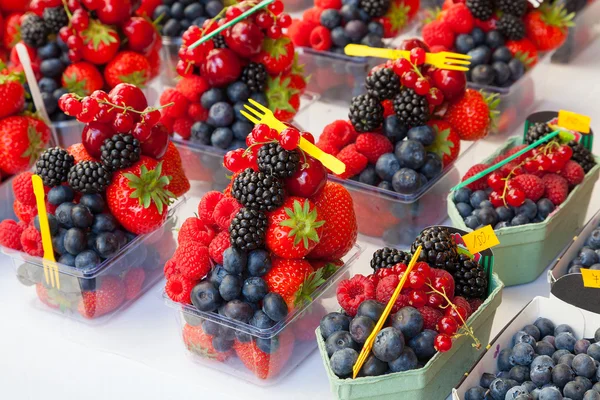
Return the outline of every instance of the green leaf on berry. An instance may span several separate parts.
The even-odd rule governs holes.
[[[87,29],[82,32],[82,36],[83,40],[86,45],[91,41],[94,50],[98,50],[100,44],[107,45],[107,46],[113,43],[118,43],[118,39],[112,35],[116,35],[116,31],[109,27],[93,19],[89,21],[89,25]]]
[[[303,206],[299,201],[295,200],[293,206],[293,210],[286,207],[284,210],[288,217],[289,218],[284,220],[279,223],[280,226],[291,228],[287,236],[294,239],[294,246],[298,246],[301,242],[305,249],[309,249],[309,240],[313,242],[319,242],[319,237],[316,229],[324,225],[326,221],[317,221],[318,214],[315,206],[311,211],[309,201],[305,200]]]
[[[402,29],[406,26],[409,20],[409,15],[411,8],[399,2],[392,2],[389,9],[387,13],[383,18],[387,18],[390,22],[391,27],[394,32],[400,31]]]
[[[64,81],[66,85],[66,89],[71,93],[74,93],[81,97],[87,96],[91,94],[87,87],[87,79],[78,79],[77,73],[72,73],[71,75],[67,75],[63,76]]]
[[[301,92],[297,89],[290,87],[291,79],[288,77],[283,77],[279,76],[275,78],[269,77],[267,83],[267,89],[266,93],[269,109],[275,112],[276,110],[287,111],[293,113],[297,111],[290,103],[291,97]]]
[[[29,121],[28,126],[27,133],[29,145],[25,152],[21,156],[21,158],[29,158],[29,164],[32,165],[34,164],[44,150],[45,145],[41,137],[40,133],[36,131],[35,127]]]
[[[327,277],[324,276],[326,272],[324,267],[308,275],[298,290],[295,294],[294,301],[294,307],[296,308],[302,306],[305,302],[309,304],[312,300],[312,294],[322,285],[326,282]]]
[[[145,165],[141,166],[139,177],[132,173],[124,173],[123,176],[129,180],[128,186],[134,190],[131,194],[129,198],[138,199],[140,204],[145,208],[149,208],[153,202],[156,207],[158,212],[162,214],[164,207],[170,205],[176,196],[171,192],[165,188],[171,182],[171,176],[162,176],[162,162],[153,170],[149,171]]]
[[[148,79],[147,71],[135,71],[130,74],[126,75],[119,75],[119,79],[124,83],[128,83],[138,87],[139,88],[144,88],[146,83]]]
[[[291,41],[289,37],[284,36],[277,39],[265,38],[263,44],[262,49],[266,52],[273,58],[276,60],[280,58],[288,55],[288,46]]]
[[[451,132],[451,127],[440,131],[437,126],[434,125],[435,137],[434,142],[426,150],[434,152],[441,157],[445,154],[445,155],[449,156],[452,154],[452,150],[455,146],[455,143],[448,139]]]

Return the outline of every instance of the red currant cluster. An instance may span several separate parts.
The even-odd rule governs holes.
[[[59,37],[69,48],[68,53],[69,59],[74,62],[80,61],[83,57],[84,41],[82,36],[82,32],[88,29],[90,22],[90,18],[87,10],[92,11],[102,7],[102,0],[82,0],[81,2],[77,0],[68,0],[65,10],[69,19],[69,25],[61,28],[59,32]],[[85,7],[85,10],[82,6],[82,2]]]

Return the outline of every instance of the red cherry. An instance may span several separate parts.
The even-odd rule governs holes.
[[[315,139],[313,135],[309,132],[304,131],[302,132],[301,133],[301,137],[305,139],[309,142],[313,144],[315,144]]]
[[[163,157],[167,150],[168,145],[169,141],[169,133],[166,127],[163,124],[159,123],[151,128],[150,136],[145,141],[141,141],[142,154],[152,157],[155,159],[159,159]],[[137,124],[140,125],[145,125],[143,124]]]
[[[397,76],[401,77],[407,72],[412,71],[413,67],[412,66],[408,60],[404,58],[399,58],[394,61],[392,67],[394,71]]]
[[[290,26],[292,22],[292,19],[289,14],[285,13],[283,13],[278,16],[278,21],[277,19],[278,25],[279,25],[283,28],[286,28]]]
[[[465,308],[461,306],[458,306],[454,307],[448,307],[445,312],[445,316],[451,317],[455,319],[461,325],[462,325],[464,320],[465,322],[467,318],[467,312]]]
[[[526,197],[524,192],[521,189],[511,188],[506,195],[506,201],[510,206],[517,207],[521,206],[525,201]]]
[[[281,134],[279,138],[279,142],[281,146],[286,150],[291,151],[297,148],[299,144],[300,140],[300,133],[297,129],[293,128],[286,128]]]
[[[441,334],[446,334],[450,336],[454,335],[459,329],[459,325],[453,317],[445,316],[440,319],[436,325],[436,330]]]
[[[87,12],[80,8],[74,11],[71,18],[71,24],[75,30],[81,32],[87,29],[89,25],[89,16]]]
[[[301,164],[297,170],[291,177],[284,180],[285,186],[289,195],[310,198],[319,192],[325,185],[327,181],[327,171],[321,162],[307,155],[306,161]]]
[[[81,5],[79,1],[77,0],[67,0],[67,6],[71,12],[73,12],[81,8]]]
[[[557,153],[561,155],[562,158],[565,162],[571,159],[573,154],[573,151],[571,147],[567,145],[562,145],[564,146],[560,146],[557,152]]]
[[[445,303],[445,299],[440,294],[434,293],[432,293],[428,295],[428,300],[427,304],[431,307],[435,308],[439,308],[441,306]]]
[[[158,35],[156,29],[150,21],[144,18],[133,16],[122,27],[124,33],[127,39],[127,45],[129,49],[147,55],[155,45],[156,40],[160,40]],[[210,43],[212,46],[212,41],[205,42]]]
[[[426,100],[427,98],[428,103],[434,106],[438,106],[442,104],[444,100],[444,96],[441,90],[435,87],[431,87],[426,95]]]
[[[419,47],[414,47],[410,52],[410,61],[414,64],[418,66],[423,65],[425,62],[426,54],[425,50]]]
[[[107,138],[112,137],[115,133],[111,125],[109,124],[97,122],[91,122],[85,126],[82,132],[82,143],[89,154],[96,159],[100,159],[101,155],[100,147]]]
[[[403,263],[398,263],[392,267],[392,272],[397,275],[400,275],[404,273],[407,269],[407,265]]]
[[[497,192],[498,191],[494,191],[489,195],[489,199],[493,206],[496,207],[502,207],[504,204],[504,200],[501,193]]]
[[[431,74],[433,81],[433,85],[442,91],[445,99],[449,101],[454,101],[462,96],[466,89],[466,75],[462,72],[439,69],[435,69]]]
[[[102,0],[102,6],[96,10],[98,18],[102,23],[109,25],[119,25],[127,20],[132,14],[132,5],[130,0]]]
[[[135,110],[141,112],[147,108],[148,106],[147,100],[142,90],[134,85],[126,83],[121,83],[116,86],[108,93],[108,97],[112,103],[122,106],[125,105],[131,107]],[[134,120],[139,120],[138,115],[140,114],[134,114]]]
[[[410,287],[414,289],[421,289],[424,285],[425,287],[426,279],[424,275],[420,273],[415,271],[411,271],[409,274],[408,281],[409,287]]]
[[[500,173],[496,172],[492,172],[487,178],[487,182],[489,186],[493,189],[497,191],[499,191],[503,189],[505,185],[505,181],[503,176]]]
[[[268,28],[267,32],[267,36],[272,39],[277,39],[281,37],[283,33],[282,34],[282,30],[280,26],[276,24],[274,24]]]
[[[258,25],[247,20],[242,20],[234,25],[230,30],[230,34],[225,40],[229,48],[244,57],[249,58],[257,54],[261,51],[264,38],[264,34]]]
[[[88,9],[88,10],[93,11],[97,9],[102,6],[102,0],[82,0],[83,5]]]
[[[258,12],[255,18],[255,21],[258,26],[263,29],[267,29],[274,24],[275,21],[273,16],[265,11],[260,11],[262,12]]]
[[[425,292],[418,290],[411,290],[408,295],[409,299],[409,304],[414,307],[417,308],[421,308],[427,304],[427,297],[425,293]]]
[[[203,75],[208,79],[209,83],[215,86],[224,86],[237,80],[241,73],[241,66],[239,58],[232,50],[224,48],[211,50],[202,66]]]
[[[401,82],[403,86],[410,88],[414,88],[418,78],[418,74],[413,71],[409,71],[404,74],[401,78]]]
[[[128,133],[133,129],[134,125],[134,121],[130,114],[131,113],[120,113],[115,116],[113,123],[114,130],[118,133]]]
[[[278,15],[282,13],[284,8],[282,1],[278,0],[276,0],[267,7],[269,11],[271,11],[273,14]]]
[[[132,135],[142,143],[148,140],[152,132],[151,129],[150,125],[141,122],[136,124],[132,132]]]
[[[150,126],[154,126],[155,125],[160,121],[161,115],[160,111],[156,110],[152,110],[152,111],[145,113],[142,117],[142,121],[146,124]]]
[[[230,171],[234,173],[239,171],[245,167],[244,155],[245,149],[235,149],[237,150],[229,151],[224,157],[224,166]]]
[[[434,342],[434,348],[441,353],[449,351],[452,347],[452,340],[450,336],[444,334],[440,334],[435,337]]]

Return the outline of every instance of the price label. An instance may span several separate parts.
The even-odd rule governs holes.
[[[500,244],[500,243],[490,224],[484,227],[463,236],[463,239],[467,248],[471,254],[475,254]]]
[[[596,270],[584,269],[583,268],[580,270],[582,275],[583,281],[585,287],[596,288],[600,288],[600,270]]]
[[[583,115],[568,111],[560,110],[558,116],[558,125],[563,128],[579,132],[586,134],[590,133],[591,118]]]

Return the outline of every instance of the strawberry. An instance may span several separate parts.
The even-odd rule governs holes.
[[[170,183],[164,188],[178,197],[184,195],[190,188],[190,183],[185,174],[179,152],[173,143],[169,141],[166,153],[160,160],[163,164],[163,175],[170,177]]]
[[[522,61],[526,68],[529,69],[533,67],[537,64],[538,60],[538,51],[535,45],[531,40],[527,38],[522,39],[517,41],[511,40],[506,41],[505,45],[510,51],[514,57]]]
[[[267,81],[267,87],[266,94],[268,102],[268,107],[273,111],[276,118],[285,122],[291,121],[298,111],[300,104],[300,90],[291,86],[293,80],[288,76],[278,76],[276,77],[269,77]]]
[[[431,47],[437,45],[442,46],[448,49],[452,48],[454,44],[455,36],[449,25],[441,21],[433,21],[423,26],[422,33],[423,39],[427,45]]]
[[[319,220],[319,215],[315,206],[310,200],[298,197],[288,197],[281,207],[268,214],[268,226],[265,239],[266,247],[276,256],[287,259],[303,258],[317,245],[322,228],[326,221]]]
[[[3,44],[6,49],[12,49],[21,39],[20,27],[21,19],[23,15],[22,13],[15,13],[9,15],[4,22],[2,41]]]
[[[165,189],[171,180],[162,173],[162,164],[151,158],[142,156],[138,162],[129,168],[120,170],[113,175],[111,183],[107,189],[106,194],[107,203],[111,212],[124,228],[135,234],[149,233],[159,227],[166,219],[169,205],[173,197],[172,193]]]
[[[352,198],[349,192],[341,185],[334,182],[328,181],[323,189],[311,199],[315,203],[320,217],[326,221],[319,242],[315,248],[309,253],[308,258],[315,259],[332,260],[339,259],[349,252],[356,241],[358,231],[356,217],[354,211]]]
[[[135,298],[140,294],[145,280],[146,274],[143,268],[135,267],[128,270],[125,274],[123,278],[125,289],[125,300],[131,300]]]
[[[105,64],[114,58],[119,49],[120,43],[119,34],[112,28],[99,22],[98,20],[90,19],[89,24],[87,29],[80,33],[84,44],[82,55],[83,59],[97,65]]]
[[[272,267],[269,271],[263,278],[267,284],[270,292],[275,292],[282,296],[287,305],[289,310],[293,310],[298,301],[303,300],[303,296],[308,294],[304,287],[305,282],[308,282],[313,271],[312,266],[305,260],[298,259],[290,260],[272,257]]]
[[[244,365],[259,378],[265,380],[277,376],[287,363],[292,354],[294,347],[294,337],[291,330],[285,330],[270,340],[279,340],[278,346],[272,346],[277,348],[272,354],[268,354],[259,349],[254,340],[247,343],[243,343],[236,340],[233,347],[237,355]]]
[[[161,64],[160,51],[151,51],[149,55],[148,53],[147,59],[149,63],[150,67],[150,77],[152,78],[156,77],[160,74]],[[156,42],[160,43],[160,40]]]
[[[205,333],[200,326],[193,326],[185,323],[182,333],[184,342],[188,350],[193,353],[198,355],[203,358],[223,362],[232,355],[232,351],[230,350],[226,352],[218,352],[214,347],[212,343],[213,337]]]
[[[254,57],[254,61],[265,65],[267,72],[271,75],[278,75],[284,72],[290,68],[294,59],[294,45],[289,37],[283,36],[277,39],[265,38],[260,53]]]
[[[454,103],[450,104],[444,118],[446,119],[458,134],[461,140],[477,140],[484,137],[488,134],[491,124],[497,112],[495,110],[499,103],[500,99],[496,94],[485,97],[478,91],[471,89],[466,89],[463,97]]]
[[[550,5],[544,4],[536,10],[530,12],[525,16],[524,20],[526,32],[526,36],[532,41],[539,51],[549,51],[560,47],[566,40],[568,33],[568,28],[574,26],[574,21],[575,13],[568,13],[562,4]]]
[[[463,177],[460,181],[465,181],[471,177],[476,175],[489,167],[489,165],[481,164],[476,164],[471,167]],[[474,191],[479,190],[483,190],[487,188],[487,175],[467,185],[467,187]]]
[[[11,72],[13,73],[0,74],[0,119],[20,112],[22,111],[25,101],[25,93],[22,85],[25,81],[22,73]]]
[[[427,148],[427,151],[436,153],[441,158],[444,167],[452,163],[457,158],[460,151],[460,138],[450,124],[444,120],[429,120],[426,125],[433,127],[435,134],[434,142]]]
[[[92,157],[87,151],[82,143],[74,144],[67,148],[67,152],[74,157],[75,164],[84,161],[98,161]]]
[[[40,301],[47,306],[54,309],[58,309],[59,305],[55,300],[51,298],[49,294],[49,290],[53,290],[47,288],[41,283],[37,283],[36,286],[36,293]]]
[[[78,310],[81,315],[88,319],[96,318],[111,312],[118,308],[124,302],[126,293],[124,284],[122,280],[115,276],[105,276],[100,281],[99,287],[94,291],[83,291],[81,300],[78,306]]]
[[[29,0],[0,0],[0,8],[3,13],[18,12],[24,12],[28,10],[29,4]]]
[[[104,76],[107,83],[111,88],[121,83],[129,83],[142,88],[150,79],[150,70],[151,68],[147,58],[138,53],[130,51],[122,51],[107,64],[104,71]]]
[[[10,174],[16,174],[28,169],[37,159],[48,143],[51,135],[50,130],[45,124],[38,119],[26,116],[11,116],[0,120],[0,170]]]
[[[101,74],[95,65],[87,62],[78,62],[68,66],[63,73],[61,78],[62,84],[69,92],[78,94],[80,96],[87,96],[96,90],[102,89],[104,85],[104,81]]]
[[[387,12],[383,17],[381,17],[375,20],[384,26],[384,38],[391,38],[397,36],[407,25],[419,10],[419,0],[392,0]]]
[[[448,24],[454,33],[459,34],[466,34],[470,33],[473,29],[474,25],[474,18],[470,11],[466,5],[462,3],[458,3],[447,9],[445,13],[443,13],[442,17],[442,21]]]

